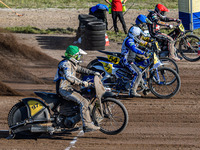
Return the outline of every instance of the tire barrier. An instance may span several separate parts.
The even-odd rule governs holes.
[[[90,50],[105,50],[105,38],[106,28],[106,24],[102,22],[89,22],[86,26],[86,31],[84,35],[83,43],[85,47],[85,49]]]
[[[87,50],[105,50],[105,42],[106,24],[100,19],[96,19],[98,18],[92,15],[82,14],[81,13],[78,17],[79,21],[79,26],[77,32],[76,39],[80,38],[81,36],[81,48]]]
[[[84,14],[80,14],[78,17],[79,22],[79,26],[76,34],[76,40],[79,40],[77,39],[81,37],[82,39],[84,34],[85,34],[87,22],[88,23],[92,21],[98,20],[95,16],[91,15]]]
[[[97,18],[102,20],[102,23],[103,21],[106,25],[106,30],[108,30],[108,26],[107,17],[107,13],[106,15],[107,10],[103,10],[99,9],[94,12],[91,11],[91,7],[89,10],[89,14],[94,16],[97,17]]]

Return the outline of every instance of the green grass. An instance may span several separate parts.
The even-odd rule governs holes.
[[[76,33],[76,29],[69,28],[65,29],[61,28],[49,28],[45,30],[34,27],[28,26],[24,27],[10,27],[4,28],[7,30],[11,32],[18,33],[24,33],[39,34],[74,34]]]
[[[127,35],[125,34],[123,33],[125,32],[119,31],[119,33],[117,34],[113,31],[108,31],[106,32],[109,38],[109,41],[118,42],[122,42],[125,38]]]
[[[89,8],[99,3],[108,5],[107,4],[104,0],[3,0],[3,2],[7,5],[12,8],[77,8],[75,9],[84,8]],[[178,8],[178,0],[156,0],[158,1],[152,0],[128,0],[126,4],[127,9],[128,8],[131,6],[132,9],[153,9],[157,3],[161,3],[170,9],[174,9]],[[0,7],[2,8],[6,8],[7,7],[0,3]],[[133,2],[135,4],[132,6]]]
[[[4,29],[6,30],[14,33],[18,33],[33,34],[76,34],[77,29],[67,28],[68,29],[60,28],[50,28],[45,30],[43,29],[36,28],[36,27],[27,26],[25,27],[8,27]],[[115,34],[115,32],[113,31],[107,31],[108,36],[110,41],[116,42],[120,42],[123,41],[123,40],[126,36],[127,35],[123,33],[125,32],[120,31],[119,34]]]

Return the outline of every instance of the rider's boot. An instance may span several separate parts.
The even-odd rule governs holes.
[[[130,89],[129,94],[129,95],[131,98],[134,97],[141,97],[141,95],[137,93],[135,87],[134,89]]]
[[[100,127],[94,125],[92,121],[91,120],[89,109],[85,107],[81,108],[83,109],[82,112],[83,127],[83,131],[86,132],[95,131],[100,129]]]
[[[177,55],[175,51],[176,51],[175,47],[171,47],[171,52],[170,50],[169,58],[170,58],[176,61],[180,61],[181,60]]]
[[[171,55],[168,57],[176,61],[180,61],[180,58],[179,58],[174,55]]]
[[[137,93],[137,89],[141,80],[142,80],[142,76],[141,71],[138,75],[138,76],[135,81],[135,83],[134,83],[132,88],[130,89],[129,94],[130,97],[141,97],[141,95]]]

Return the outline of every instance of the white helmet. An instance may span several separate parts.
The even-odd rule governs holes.
[[[132,26],[129,30],[128,36],[132,38],[139,36],[142,34],[143,35],[145,35],[143,31],[138,27],[134,26]]]

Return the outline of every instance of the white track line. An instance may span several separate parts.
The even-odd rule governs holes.
[[[84,133],[82,129],[77,135],[75,138],[74,136],[74,138],[70,143],[70,145],[64,150],[69,150],[74,146],[77,141],[78,137],[82,136],[83,134],[84,136]],[[9,132],[9,130],[0,130],[0,132]]]
[[[78,136],[74,137],[73,141],[70,142],[70,145],[64,150],[70,150],[70,148],[72,148],[75,144],[77,141],[78,137],[82,136],[83,134],[84,136],[84,133],[82,129],[77,135]]]
[[[0,132],[9,132],[9,130],[0,130]]]

